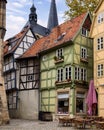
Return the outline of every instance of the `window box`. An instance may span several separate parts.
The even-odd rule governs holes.
[[[70,81],[69,79],[67,80],[61,81],[57,81],[56,80],[55,85],[59,85],[68,84],[72,82],[70,78]]]
[[[64,61],[64,56],[59,57],[55,56],[54,58],[55,62],[55,64],[60,63]]]
[[[89,83],[87,81],[81,80],[75,80],[74,83],[79,84],[87,85]]]
[[[65,61],[64,60],[64,56],[59,56],[61,57],[54,56],[55,64],[58,63]]]
[[[88,59],[86,58],[81,58],[80,61],[83,62],[88,63]]]

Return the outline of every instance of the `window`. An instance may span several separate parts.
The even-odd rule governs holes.
[[[43,61],[47,60],[47,55],[44,55],[42,58]]]
[[[103,64],[99,64],[97,67],[97,75],[98,77],[103,76]]]
[[[87,70],[84,68],[75,67],[75,80],[81,80],[86,81],[87,79]]]
[[[98,20],[97,18],[98,23],[102,23],[104,20],[103,16],[104,18],[104,14],[102,13],[101,12],[98,16]]]
[[[12,56],[10,57],[6,57],[4,60],[4,72],[9,70],[13,68],[13,60]]]
[[[80,80],[80,68],[79,67],[75,67],[75,80]]]
[[[25,60],[21,62],[20,65],[21,67],[25,67],[27,64],[27,62]]]
[[[63,55],[63,49],[61,49],[63,48],[59,49],[56,51],[56,55],[58,59],[61,59]]]
[[[82,35],[84,36],[88,36],[88,32],[86,28],[82,28]]]
[[[71,67],[66,67],[65,70],[65,79],[71,79]]]
[[[34,76],[32,75],[28,75],[27,78],[28,81],[32,81],[34,78]]]
[[[57,81],[59,81],[59,82],[63,80],[63,68],[61,68],[57,70]]]
[[[58,109],[58,114],[68,114],[69,110],[69,94],[67,93],[58,93],[58,106],[57,104],[58,108],[57,111]]]
[[[97,50],[99,50],[103,49],[103,37],[101,37],[97,39]]]
[[[86,70],[85,68],[81,68],[81,80],[82,80],[86,81],[87,76],[86,78],[87,75]]]
[[[62,81],[63,79],[63,69],[61,68],[62,69],[58,69],[57,74],[57,81]]]
[[[87,49],[83,47],[81,47],[81,58],[82,58],[86,59],[87,57]]]
[[[76,99],[76,113],[84,113],[85,111],[85,94],[80,92],[77,92]]]

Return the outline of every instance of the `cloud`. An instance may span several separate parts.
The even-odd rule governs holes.
[[[22,8],[23,6],[23,5],[17,2],[13,2],[13,4],[12,5],[17,8]]]
[[[20,31],[26,23],[26,21],[23,17],[19,17],[18,15],[18,17],[13,15],[9,15],[7,18],[7,25],[8,25],[6,29],[7,30],[5,39],[9,38],[13,36],[19,32],[20,32]]]

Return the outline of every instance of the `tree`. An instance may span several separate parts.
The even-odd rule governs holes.
[[[100,0],[66,0],[66,4],[69,9],[68,11],[65,11],[65,18],[68,17],[69,18],[73,18],[87,11],[90,11],[91,13],[92,14],[96,7],[99,1]]]

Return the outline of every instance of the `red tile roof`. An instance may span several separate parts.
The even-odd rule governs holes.
[[[46,37],[42,37],[42,38],[36,41],[35,42],[23,55],[18,58],[25,58],[32,57],[36,56],[39,52],[47,50],[66,43],[67,45],[67,42],[72,40],[73,42],[73,39],[77,34],[87,15],[87,13],[85,13],[77,17],[62,24],[54,28],[51,33],[47,36]]]

